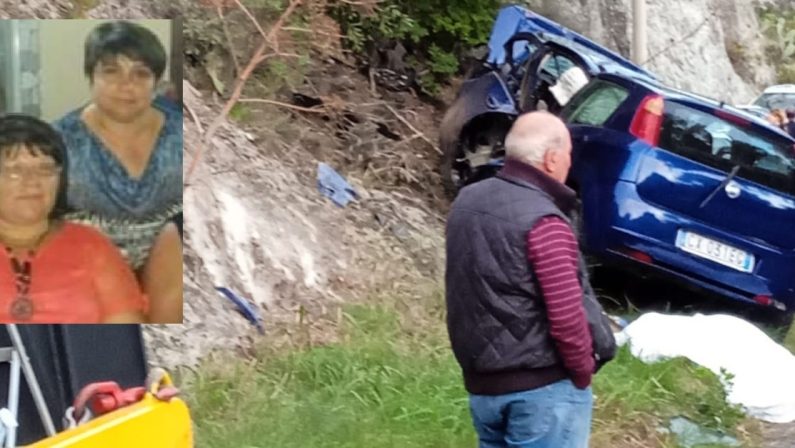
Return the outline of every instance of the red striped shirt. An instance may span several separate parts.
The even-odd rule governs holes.
[[[578,248],[576,240],[568,224],[558,216],[547,216],[538,221],[527,236],[528,256],[541,289],[541,294],[546,305],[551,335],[566,368],[570,373],[573,381],[577,387],[584,388],[590,384],[595,365],[592,353],[592,339],[584,310],[582,292],[578,277]]]

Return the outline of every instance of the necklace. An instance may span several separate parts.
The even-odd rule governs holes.
[[[11,268],[14,273],[16,282],[17,295],[10,305],[9,311],[12,317],[18,321],[27,321],[32,318],[34,311],[34,304],[30,297],[29,293],[32,275],[32,270],[31,259],[35,256],[35,252],[48,234],[49,228],[38,238],[33,246],[34,249],[29,249],[27,255],[29,256],[23,261],[17,258],[11,247],[6,246],[6,250],[10,257]]]

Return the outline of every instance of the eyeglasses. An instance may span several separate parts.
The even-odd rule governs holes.
[[[6,180],[12,182],[19,182],[27,178],[45,179],[48,180],[58,176],[62,171],[62,167],[58,166],[40,166],[36,167],[8,167],[0,169],[0,179]]]

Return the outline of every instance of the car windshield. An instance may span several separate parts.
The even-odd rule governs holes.
[[[753,104],[770,109],[786,109],[795,108],[795,93],[770,93],[768,94],[764,94]]]

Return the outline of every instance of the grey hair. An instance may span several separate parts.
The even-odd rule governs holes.
[[[527,163],[538,164],[542,163],[545,155],[548,150],[561,148],[564,144],[562,136],[557,132],[548,132],[530,133],[519,130],[511,129],[505,139],[505,147],[507,156]]]

